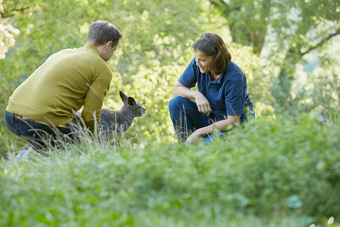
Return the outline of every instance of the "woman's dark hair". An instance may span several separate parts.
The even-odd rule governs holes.
[[[223,40],[217,35],[213,33],[203,33],[200,38],[193,43],[192,47],[194,51],[199,51],[203,53],[207,56],[211,56],[213,57],[213,61],[211,67],[210,65],[210,70],[215,74],[219,74],[227,67],[231,60],[231,55],[227,49],[225,44]]]
[[[102,20],[98,20],[90,25],[90,26],[87,39],[88,42],[92,42],[96,46],[100,46],[110,41],[112,41],[113,42],[112,47],[114,47],[122,37],[122,34],[117,30],[115,26],[107,21]]]

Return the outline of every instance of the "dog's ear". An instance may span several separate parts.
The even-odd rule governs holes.
[[[125,103],[127,101],[128,97],[121,91],[119,91],[120,96],[123,102]]]
[[[131,106],[135,106],[136,104],[136,102],[134,98],[130,97],[128,97],[128,104]]]

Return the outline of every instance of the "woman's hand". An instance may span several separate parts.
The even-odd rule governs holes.
[[[208,115],[209,116],[212,110],[210,107],[209,101],[206,98],[202,93],[198,91],[190,90],[190,88],[187,88],[180,83],[178,81],[174,88],[173,93],[174,96],[181,96],[188,99],[195,99],[197,107],[198,107],[198,111],[203,113]]]
[[[203,94],[197,91],[195,96],[195,100],[198,108],[198,111],[203,113],[207,115],[208,116],[209,116],[212,110],[210,107],[209,101],[207,99]]]
[[[197,130],[188,137],[185,143],[185,144],[189,144],[197,142],[201,137],[200,129]]]

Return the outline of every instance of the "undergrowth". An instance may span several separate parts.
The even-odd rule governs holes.
[[[10,153],[7,159],[2,159],[0,166],[0,226],[312,226],[339,226],[340,215],[340,146],[338,140],[340,134],[339,119],[325,125],[306,115],[293,119],[281,117],[274,119],[258,119],[228,133],[225,138],[216,140],[209,144],[201,142],[190,145],[178,143],[154,143],[150,141],[123,139],[120,146],[114,146],[87,141],[82,143],[68,146],[63,150],[49,151],[48,155],[33,154],[26,160],[16,160],[14,153]]]

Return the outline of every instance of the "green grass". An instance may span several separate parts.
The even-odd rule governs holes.
[[[50,151],[48,156],[33,154],[27,160],[17,161],[13,153],[0,162],[0,226],[242,226],[309,226],[313,223],[317,226],[339,226],[340,214],[340,170],[339,121],[324,126],[315,120],[303,116],[297,119],[291,120],[280,118],[275,120],[259,119],[254,123],[250,123],[243,129],[236,129],[229,133],[226,139],[215,140],[211,145],[200,142],[189,146],[177,143],[156,143],[140,140],[133,144],[127,139],[123,140],[120,148],[88,142],[67,147],[64,151]],[[326,224],[331,216],[335,219],[334,224]]]

